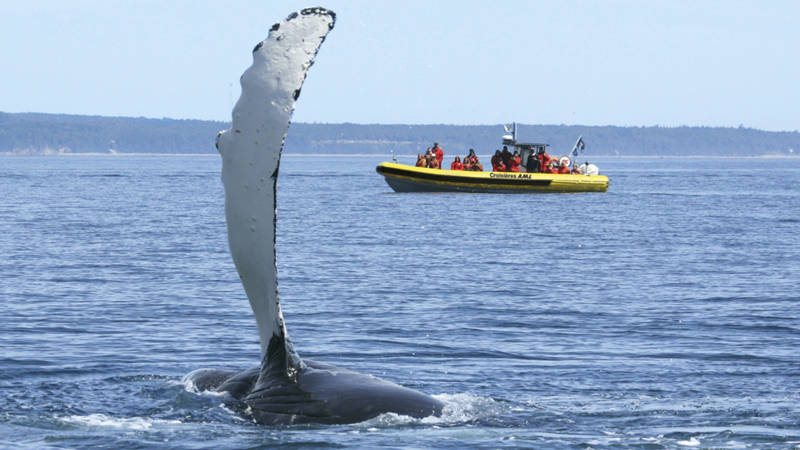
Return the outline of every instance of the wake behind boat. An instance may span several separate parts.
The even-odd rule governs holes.
[[[553,159],[547,155],[547,144],[528,143],[518,142],[516,138],[516,124],[505,127],[506,131],[513,134],[503,136],[504,154],[507,147],[513,147],[515,151],[503,157],[498,149],[492,160],[492,172],[484,172],[476,156],[471,152],[465,159],[474,158],[466,167],[472,166],[474,170],[463,170],[464,165],[456,158],[450,171],[435,167],[441,164],[441,159],[431,167],[414,166],[387,162],[381,162],[375,170],[384,177],[388,185],[396,192],[449,192],[504,193],[603,192],[608,190],[609,178],[599,174],[596,165],[586,163],[577,167],[577,154],[585,148],[582,138],[578,139],[569,156]],[[509,165],[501,162],[498,158],[510,161]],[[508,171],[504,170],[507,165],[511,167]]]

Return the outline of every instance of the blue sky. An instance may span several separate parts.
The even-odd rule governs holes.
[[[326,2],[270,1],[34,0],[0,4],[0,53],[5,58],[0,73],[0,111],[229,120],[232,105],[239,94],[238,77],[251,63],[250,49],[267,35],[268,28],[292,11],[319,4],[337,12],[337,22],[309,74],[293,120],[307,122],[494,124],[513,121],[524,123],[638,126],[740,126],[774,130],[800,130],[800,63],[797,47],[800,42],[800,2],[786,1],[510,1],[389,1],[331,0]]]

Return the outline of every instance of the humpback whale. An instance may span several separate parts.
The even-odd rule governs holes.
[[[324,423],[336,424],[360,422],[388,412],[419,418],[441,414],[444,403],[425,394],[376,377],[301,358],[294,348],[288,334],[279,302],[276,257],[277,184],[281,152],[290,124],[291,117],[305,77],[322,43],[335,24],[336,14],[323,8],[307,8],[272,26],[267,38],[253,48],[253,63],[240,78],[242,93],[233,110],[231,129],[218,133],[216,146],[222,158],[222,180],[225,191],[225,211],[230,251],[257,323],[261,347],[261,365],[241,372],[211,369],[198,369],[184,377],[199,390],[226,392],[246,406],[245,410],[257,422],[264,424]]]

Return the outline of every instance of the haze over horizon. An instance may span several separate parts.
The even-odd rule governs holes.
[[[337,23],[309,74],[293,120],[310,123],[450,124],[463,125],[506,123],[637,126],[674,126],[745,127],[776,131],[800,129],[795,109],[800,100],[800,60],[790,57],[800,36],[793,19],[800,16],[800,3],[779,1],[764,4],[746,1],[617,1],[507,2],[492,4],[476,1],[408,2],[401,7],[379,2],[332,0],[321,4],[337,13]],[[0,49],[10,62],[0,73],[0,111],[229,121],[231,108],[239,94],[238,77],[251,63],[250,49],[267,36],[268,28],[291,12],[312,5],[294,0],[265,4],[252,0],[198,4],[183,0],[168,3],[82,0],[68,2],[34,1],[0,5]]]

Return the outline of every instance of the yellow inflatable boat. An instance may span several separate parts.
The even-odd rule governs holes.
[[[570,167],[570,174],[552,174],[548,168],[539,167],[546,161],[537,155],[546,155],[548,144],[518,142],[516,123],[503,126],[508,134],[503,136],[502,141],[505,150],[511,146],[519,156],[519,172],[492,172],[436,169],[384,162],[377,166],[376,171],[384,177],[391,188],[397,192],[462,192],[487,193],[606,192],[610,181],[607,176],[599,175],[599,169],[594,165],[587,162],[577,168],[577,155],[583,151],[585,146],[582,136],[578,138],[569,156],[563,156],[550,162],[558,161],[559,167]]]
[[[609,178],[603,175],[533,173],[458,171],[424,168],[395,163],[383,162],[377,166],[376,171],[385,177],[387,183],[395,192],[462,192],[485,193],[521,193],[584,192],[604,192],[608,190]]]

